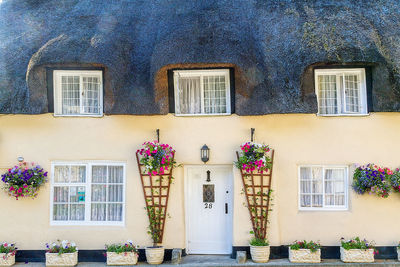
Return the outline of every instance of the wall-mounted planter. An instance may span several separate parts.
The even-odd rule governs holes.
[[[8,254],[4,253],[0,253],[0,266],[11,266],[15,264],[15,255]]]
[[[146,247],[145,251],[147,263],[154,265],[160,264],[163,262],[165,249],[163,248],[165,247]]]
[[[321,261],[321,251],[319,248],[318,250],[313,252],[309,249],[303,249],[293,250],[289,248],[289,258],[290,262],[299,263],[320,263]]]
[[[374,262],[374,249],[352,249],[346,250],[342,247],[340,247],[340,257],[343,262],[362,262],[366,263],[370,262]]]
[[[46,253],[46,266],[50,267],[55,266],[53,267],[60,266],[76,266],[78,263],[78,252],[73,252],[75,253],[65,253],[61,254],[55,253]]]
[[[250,252],[252,260],[257,263],[265,263],[269,261],[270,251],[270,246],[251,246],[250,244]]]
[[[107,252],[107,265],[136,265],[138,260],[138,254],[134,252],[124,252],[120,253],[112,252]]]

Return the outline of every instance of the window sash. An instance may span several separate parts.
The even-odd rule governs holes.
[[[84,162],[86,163],[78,162],[53,162],[52,165],[51,188],[50,215],[50,225],[114,225],[123,226],[125,222],[125,196],[126,170],[125,163],[115,162]],[[103,166],[107,167],[107,171],[111,167],[122,167],[122,181],[114,183],[108,183],[108,185],[118,185],[122,186],[122,201],[110,201],[106,198],[105,202],[92,201],[92,185],[99,184],[104,185],[104,183],[92,183],[92,168],[95,166]],[[85,200],[83,204],[85,208],[85,220],[70,220],[71,215],[70,210],[70,206],[68,206],[68,220],[55,220],[53,212],[56,204],[62,204],[65,202],[55,202],[54,198],[55,196],[55,187],[68,187],[68,205],[70,205],[70,187],[79,187],[77,186],[85,187]],[[86,183],[64,182],[55,182],[54,177],[55,172],[54,171],[57,166],[85,166],[86,170]],[[102,221],[96,220],[92,220],[91,215],[92,205],[97,203],[103,203],[107,206],[115,204],[120,204],[122,209],[121,212],[121,221],[112,221],[108,220]],[[106,215],[108,218],[108,208],[106,211]],[[107,174],[107,181],[109,180],[108,173]]]
[[[200,116],[227,115],[231,114],[231,107],[230,84],[229,69],[216,69],[214,70],[184,70],[174,71],[174,87],[175,109],[175,115],[182,116]],[[223,76],[225,80],[225,103],[222,105],[218,105],[218,108],[225,107],[226,112],[207,113],[205,107],[205,101],[206,103],[205,94],[205,88],[204,81],[205,77],[216,77],[218,76]],[[199,76],[200,82],[200,108],[201,112],[199,113],[196,112],[186,113],[181,112],[182,108],[180,105],[180,83],[179,85],[180,78],[194,78]]]
[[[327,116],[350,115],[367,115],[366,85],[365,74],[365,69],[315,69],[315,92],[317,96],[318,108],[318,115]],[[326,77],[328,76],[336,76],[336,103],[337,103],[335,112],[328,112],[329,108],[325,108],[322,104],[324,100],[324,91],[320,82],[322,77]],[[350,82],[346,83],[346,78],[351,76],[357,77],[357,89],[356,91],[349,88]],[[354,97],[354,94],[358,96],[353,106],[354,110],[349,109],[350,105],[349,100]]]
[[[299,166],[299,198],[298,200],[299,210],[347,210],[348,204],[348,168],[345,166],[333,166],[308,165],[304,166]],[[320,181],[322,184],[322,192],[315,192],[312,182],[319,179],[313,179],[312,173],[314,169],[320,169],[321,173]],[[343,182],[343,193],[336,193],[333,187],[334,193],[327,192],[327,188],[326,183],[332,182],[332,186],[334,187],[338,184],[335,182]],[[326,174],[329,170],[336,171],[343,171],[343,177],[340,179],[327,179]],[[313,206],[313,196],[316,195],[322,196],[322,202],[321,206]],[[310,200],[310,206],[302,206],[302,196],[309,196]],[[308,170],[311,174],[309,179],[305,179],[302,175],[302,169]],[[309,189],[310,192],[303,192],[302,190],[304,182],[310,182]],[[331,205],[327,204],[326,197],[328,196],[333,196],[335,204]],[[343,205],[336,204],[336,196],[343,196]]]
[[[53,74],[54,102],[54,116],[93,116],[95,117],[103,115],[103,90],[102,71],[92,70],[93,71],[85,70],[87,71],[67,70],[54,70]],[[79,106],[76,107],[80,111],[73,112],[66,112],[64,109],[64,94],[63,90],[62,77],[67,77],[72,76],[79,77]],[[97,93],[93,90],[88,90],[89,87],[93,88],[93,85],[87,86],[94,83],[89,83],[90,78],[97,78]],[[97,106],[91,106],[85,105],[93,102],[97,102]],[[90,98],[89,95],[96,95],[97,97]],[[91,112],[91,109],[97,110],[99,112]]]

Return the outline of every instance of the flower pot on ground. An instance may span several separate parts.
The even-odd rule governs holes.
[[[345,262],[364,262],[362,263],[374,262],[374,258],[375,250],[373,244],[364,239],[365,240],[361,240],[359,239],[361,238],[357,237],[355,238],[347,241],[341,240],[340,255],[342,261]]]
[[[250,252],[252,260],[257,263],[265,263],[269,261],[270,252],[270,248],[269,243],[267,240],[258,238],[253,238],[250,242]]]
[[[400,261],[400,241],[397,247],[397,249],[398,261]]]
[[[78,263],[78,250],[74,242],[70,242],[66,240],[60,241],[58,241],[51,244],[46,244],[46,248],[47,248],[45,256],[46,256],[46,266],[76,266]]]
[[[125,244],[118,244],[106,245],[107,265],[133,265],[137,264],[139,253],[137,249],[137,246],[134,246],[132,241],[128,240]]]
[[[290,262],[305,263],[317,263],[321,262],[321,255],[320,244],[315,242],[311,241],[308,242],[304,240],[305,241],[296,241],[289,246],[289,258]]]
[[[164,248],[163,246],[154,246],[150,247],[146,247],[145,249],[146,259],[149,264],[160,264],[163,262],[165,249]]]
[[[15,244],[11,244],[7,242],[5,242],[0,244],[0,266],[11,266],[15,264],[15,256],[17,249],[15,246]]]

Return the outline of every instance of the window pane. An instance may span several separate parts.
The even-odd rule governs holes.
[[[344,75],[344,81],[345,89],[344,87],[345,99],[345,110],[346,112],[355,113],[359,113],[360,111],[360,80],[358,75],[351,74],[348,74]]]
[[[64,187],[54,187],[54,198],[53,198],[55,203],[62,202],[68,203],[68,195],[69,191],[67,186]]]
[[[106,202],[106,195],[107,185],[92,185],[92,201],[97,202]]]
[[[310,180],[311,178],[311,168],[309,167],[301,167],[300,170],[300,179],[303,180]]]
[[[337,92],[336,75],[318,75],[318,87],[319,113],[322,114],[338,114]]]
[[[84,186],[74,187],[76,186],[71,186],[70,189],[70,202],[73,203],[81,202],[85,202],[85,188]]]
[[[83,204],[71,204],[70,207],[70,220],[79,221],[81,221],[85,220],[85,205]]]
[[[300,198],[301,203],[301,207],[311,207],[311,195],[301,195]]]
[[[54,204],[53,209],[53,220],[60,221],[64,221],[68,220],[68,204]]]
[[[79,85],[79,76],[62,76],[61,82],[61,86],[62,108],[62,114],[68,115],[71,114],[79,114],[80,112]]]
[[[82,87],[83,92],[82,93],[82,98],[83,112],[89,114],[100,114],[100,93],[101,87],[99,78],[94,76],[95,77],[82,77],[83,84]]]
[[[123,205],[121,204],[108,204],[108,221],[122,221],[122,209]]]
[[[301,184],[301,193],[311,193],[311,181],[302,181],[300,182]]]
[[[107,181],[107,166],[93,166],[92,169],[92,182],[95,183],[106,183]]]
[[[123,186],[121,185],[109,185],[108,188],[108,201],[111,202],[122,202],[123,200]]]
[[[340,206],[344,206],[345,204],[345,195],[343,194],[336,194],[335,197],[335,201],[336,205]]]
[[[323,196],[322,194],[320,195],[312,195],[312,206],[315,207],[322,207],[323,201]]]
[[[327,205],[331,206],[335,204],[335,196],[331,194],[327,194],[325,197],[325,205]]]
[[[105,221],[106,219],[106,204],[99,204],[95,203],[97,204],[91,204],[91,220],[94,221]]]
[[[84,166],[71,166],[71,182],[74,183],[85,183],[86,181],[86,167]]]
[[[69,181],[69,166],[55,166],[54,169],[54,181],[60,183],[68,183]]]
[[[121,166],[109,166],[109,183],[123,183],[123,167]]]
[[[219,113],[227,113],[226,106],[226,91],[225,76],[203,76],[204,96],[204,112],[208,114]]]
[[[175,112],[182,114],[197,114],[201,113],[201,94],[200,81],[200,77],[179,77],[177,86],[178,92],[177,91],[178,97],[178,110]]]

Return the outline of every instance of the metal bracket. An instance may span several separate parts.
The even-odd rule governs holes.
[[[251,142],[255,141],[254,140],[254,138],[255,128],[251,128]]]
[[[157,140],[158,144],[160,140],[160,130],[158,129],[156,129]]]

